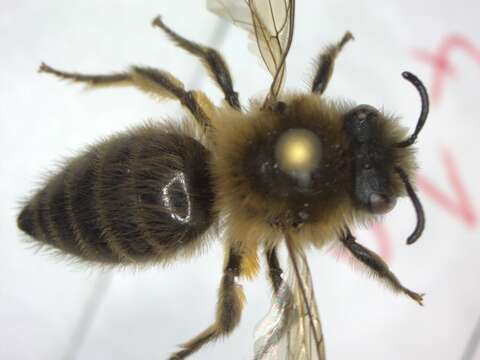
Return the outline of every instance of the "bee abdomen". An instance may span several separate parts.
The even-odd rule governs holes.
[[[98,180],[97,171],[101,158],[97,148],[93,148],[84,155],[74,159],[65,170],[67,174],[66,189],[66,217],[71,221],[74,237],[65,241],[74,241],[80,256],[86,260],[106,262],[115,262],[119,261],[118,255],[113,251],[111,246],[103,234],[103,225],[100,220],[97,211],[97,200],[95,194],[96,184]],[[77,253],[70,252],[76,255]]]
[[[214,197],[209,166],[209,152],[201,143],[188,135],[154,126],[146,126],[122,135],[116,136],[92,148],[84,154],[70,161],[60,173],[50,179],[42,190],[37,193],[21,212],[18,218],[18,227],[35,239],[86,260],[108,263],[126,263],[152,261],[165,262],[179,255],[187,255],[201,244],[200,239],[214,221],[213,204]]]
[[[129,193],[135,195],[131,213],[133,221],[144,236],[147,243],[159,254],[162,260],[177,256],[181,252],[187,255],[194,248],[200,245],[196,241],[212,224],[215,218],[213,209],[214,195],[209,165],[210,155],[206,148],[192,137],[176,134],[146,132],[142,138],[141,146],[136,147],[133,156],[134,160],[130,169],[132,175],[128,181]]]
[[[30,202],[24,207],[19,216],[17,221],[20,229],[29,235],[42,242],[67,251],[79,255],[75,244],[68,240],[73,239],[73,231],[71,222],[66,215],[65,190],[65,174],[62,172],[51,179],[47,186],[36,194]]]
[[[94,185],[96,180],[95,167],[98,162],[97,154],[93,151],[74,159],[67,164],[63,170],[49,180],[44,188],[40,190],[22,210],[17,220],[19,228],[32,237],[39,241],[52,246],[72,255],[88,260],[96,260],[104,262],[114,262],[114,255],[107,243],[102,236],[101,225],[98,221],[98,217],[95,211]]]
[[[139,261],[154,256],[157,249],[150,245],[145,234],[134,220],[135,208],[137,197],[132,184],[134,176],[132,169],[135,160],[133,156],[136,147],[142,147],[143,136],[133,135],[131,136],[122,136],[114,139],[104,146],[103,155],[98,167],[97,179],[95,192],[96,196],[96,207],[102,226],[103,233],[111,248],[122,261]]]

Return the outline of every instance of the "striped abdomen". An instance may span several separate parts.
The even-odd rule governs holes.
[[[167,130],[159,126],[146,126],[112,138],[89,149],[86,153],[68,162],[61,172],[50,179],[44,188],[37,193],[23,209],[18,218],[18,227],[35,239],[87,260],[114,263],[153,261],[167,261],[175,256],[187,254],[200,245],[200,238],[214,221],[213,206],[214,197],[208,164],[209,154],[206,148],[195,139],[176,130]]]

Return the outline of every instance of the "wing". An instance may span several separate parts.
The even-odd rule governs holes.
[[[289,280],[292,284],[292,289],[293,299],[298,315],[298,320],[293,323],[288,332],[286,338],[287,344],[286,344],[288,355],[287,359],[304,360],[325,360],[324,340],[318,308],[316,303],[313,285],[310,271],[304,251],[296,250],[296,256],[293,257],[290,251],[290,258],[291,262],[290,267]]]
[[[323,337],[318,309],[316,304],[310,271],[304,252],[300,250],[296,250],[294,255],[289,247],[290,258],[287,280],[282,285],[278,293],[273,296],[271,309],[257,327],[255,333],[255,360],[325,360],[325,353]]]
[[[290,48],[293,36],[295,8],[295,0],[207,0],[207,6],[209,10],[226,19],[234,24],[248,31],[254,41],[257,55],[263,62],[272,76],[273,80],[270,89],[266,102],[273,101],[282,90],[285,80],[286,75],[285,64],[286,58]]]

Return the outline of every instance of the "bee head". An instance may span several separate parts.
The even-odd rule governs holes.
[[[408,149],[415,141],[426,120],[428,112],[428,97],[422,82],[411,73],[406,72],[401,75],[415,86],[421,95],[422,109],[415,131],[409,138],[396,141],[395,131],[397,127],[391,125],[395,122],[370,105],[358,105],[345,114],[343,127],[350,143],[353,178],[352,199],[355,206],[374,214],[383,214],[389,212],[395,206],[397,197],[406,192],[412,201],[417,215],[417,225],[414,231],[407,241],[408,245],[414,242],[420,237],[424,227],[424,216],[422,206],[411,185],[405,167],[413,161],[412,154]],[[399,179],[403,187],[395,186]]]
[[[355,206],[374,214],[383,214],[392,210],[396,203],[396,195],[391,181],[392,165],[394,161],[394,150],[386,141],[384,131],[385,119],[378,110],[368,105],[359,105],[348,112],[344,119],[344,129],[350,141],[353,178],[352,200]]]

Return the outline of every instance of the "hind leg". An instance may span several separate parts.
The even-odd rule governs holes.
[[[233,331],[240,321],[244,300],[244,294],[241,286],[237,284],[236,279],[240,274],[240,266],[243,258],[234,250],[231,248],[221,282],[218,294],[218,298],[215,322],[201,333],[186,343],[181,345],[182,350],[172,354],[169,360],[178,360],[183,359],[200,349],[204,345],[223,336],[227,335]]]
[[[135,66],[131,67],[129,71],[107,74],[85,74],[73,72],[66,72],[55,69],[44,63],[39,67],[39,72],[49,73],[61,79],[69,80],[78,83],[82,83],[94,89],[106,87],[125,86],[133,86],[142,91],[158,99],[163,99],[168,98],[178,100],[187,108],[201,126],[205,128],[209,125],[209,120],[214,110],[214,106],[206,96],[201,91],[186,91],[183,83],[168,72],[149,67],[143,67]]]

